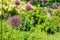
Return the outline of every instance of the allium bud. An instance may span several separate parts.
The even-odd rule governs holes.
[[[51,6],[55,9],[58,9],[58,6],[56,5]]]
[[[26,5],[26,10],[32,10],[32,7],[28,5]]]
[[[2,16],[5,18],[9,17],[8,16],[8,14],[6,13]]]
[[[30,0],[30,3],[33,4],[33,0]]]
[[[49,14],[51,11],[51,9],[49,7],[48,10]]]
[[[15,27],[19,26],[21,21],[20,20],[17,16],[14,16],[10,18],[10,25],[14,27]]]
[[[15,0],[15,4],[18,5],[20,4],[19,0]]]

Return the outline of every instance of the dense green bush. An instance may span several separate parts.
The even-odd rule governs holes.
[[[25,8],[27,2],[25,3],[24,1],[23,4],[17,6],[12,4],[12,1],[11,4],[7,2],[3,2],[3,11],[2,14],[0,15],[0,19],[2,19],[2,32],[1,32],[1,30],[0,30],[0,37],[2,37],[2,40],[60,40],[60,9],[53,9],[51,8],[51,12],[48,12],[48,7],[44,8],[43,7],[33,6],[33,10],[27,10]],[[15,15],[19,17],[21,21],[20,25],[18,27],[14,27],[10,25],[9,21],[10,21],[10,18],[13,17]],[[48,2],[44,6],[49,6],[50,7],[52,6],[52,3],[54,4],[55,2],[52,2],[51,4]],[[40,3],[41,4],[39,1],[39,0],[34,0],[35,3],[33,4],[36,5]],[[7,19],[4,18],[4,15],[6,12],[8,15]],[[23,10],[20,10],[21,8],[24,8]],[[2,33],[2,36],[1,36],[1,33]],[[28,0],[25,0],[28,1]],[[44,12],[45,9],[45,12]],[[7,6],[7,5],[9,5]],[[0,39],[1,40],[1,38]],[[13,0],[12,0],[13,1]],[[58,4],[58,3],[57,3]],[[24,4],[24,5],[23,5]],[[50,4],[50,5],[49,5]],[[31,6],[31,5],[30,5]],[[50,6],[51,5],[51,6]],[[1,8],[0,8],[1,9]],[[1,24],[1,23],[0,23]]]
[[[43,13],[42,9],[43,10],[42,8],[38,8],[34,10],[21,12],[18,16],[21,18],[21,22],[20,26],[16,28],[17,27],[13,28],[10,26],[9,25],[9,19],[5,20],[3,20],[3,40],[6,39],[4,40],[9,40],[7,39],[12,40],[41,40],[39,39],[43,40],[47,40],[44,38],[47,38],[46,35],[49,36],[46,34],[57,34],[55,33],[60,32],[60,28],[58,24],[59,24],[60,18],[59,20],[60,17],[58,15],[54,15],[53,13],[56,13],[54,11],[56,10],[53,10],[53,12],[51,16],[50,18],[47,17],[47,13]],[[34,14],[34,16],[31,15]],[[38,32],[38,36],[37,34]],[[48,38],[50,39],[50,37]],[[58,10],[58,12],[59,12],[59,11]],[[43,33],[43,34],[42,35],[42,33]],[[13,36],[12,37],[12,35],[13,35]],[[19,35],[20,35],[20,36],[19,37]],[[52,37],[51,39],[52,40]]]

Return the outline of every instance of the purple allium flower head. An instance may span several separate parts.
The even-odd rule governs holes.
[[[9,17],[8,16],[8,14],[6,13],[2,16],[5,18]]]
[[[49,14],[51,11],[51,9],[49,7],[48,10]]]
[[[19,26],[21,21],[20,20],[17,16],[14,16],[10,18],[10,25],[14,27],[15,25],[15,27]]]
[[[42,0],[42,2],[48,2],[48,0]]]
[[[30,0],[30,3],[33,4],[33,0]]]
[[[26,5],[26,10],[32,10],[32,7],[28,5]]]
[[[58,6],[56,5],[51,6],[55,9],[58,9]]]
[[[15,4],[18,5],[20,4],[19,0],[15,0]]]

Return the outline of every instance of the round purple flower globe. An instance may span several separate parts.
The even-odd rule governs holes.
[[[48,2],[48,0],[42,0],[42,2]]]
[[[48,12],[51,13],[51,9],[49,8],[48,7]]]
[[[58,9],[58,6],[56,5],[51,6],[55,9]]]
[[[18,5],[20,4],[19,0],[15,0],[15,4]]]
[[[8,14],[6,13],[2,16],[6,19],[8,16]]]
[[[32,7],[28,5],[26,5],[26,10],[32,10]]]
[[[21,21],[20,20],[17,16],[14,16],[10,18],[10,25],[14,27],[18,27],[19,26]]]
[[[30,0],[30,3],[33,4],[33,0]]]

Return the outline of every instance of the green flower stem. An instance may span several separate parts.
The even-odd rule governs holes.
[[[1,17],[1,40],[2,40],[2,15]],[[3,12],[3,0],[2,1],[2,14]]]
[[[43,1],[42,3],[43,7],[43,9],[45,5]]]

